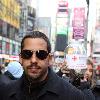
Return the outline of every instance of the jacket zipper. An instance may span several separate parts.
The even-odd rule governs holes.
[[[31,92],[31,84],[30,82],[29,89],[29,95]]]

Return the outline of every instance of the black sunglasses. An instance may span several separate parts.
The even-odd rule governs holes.
[[[33,53],[35,53],[37,58],[40,58],[38,59],[42,60],[46,59],[49,53],[47,51],[43,50],[31,51],[33,50],[22,50],[20,54],[23,59],[30,59],[32,57]]]

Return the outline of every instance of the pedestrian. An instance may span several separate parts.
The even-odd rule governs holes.
[[[93,87],[94,83],[94,72],[93,68],[94,66],[93,62],[91,58],[88,58],[87,61],[86,66],[87,64],[87,67],[85,73],[84,72],[81,78],[80,76],[80,84],[77,88],[83,91],[84,94],[87,94],[85,95],[86,97],[87,98],[90,100],[94,100],[95,98],[95,97],[92,92],[91,89]]]
[[[81,90],[84,94],[86,98],[86,100],[94,100],[95,98],[90,88],[91,86],[92,79],[93,75],[93,62],[92,64],[91,60],[87,59],[87,68],[84,74],[84,75],[79,73],[75,73],[77,72],[73,69],[69,69],[65,62],[62,63],[62,65],[59,70],[56,74],[61,77],[65,79],[65,80],[69,82],[76,87]]]
[[[1,97],[0,100],[85,100],[84,94],[79,90],[63,79],[56,75],[56,74],[52,69],[50,65],[51,65],[52,60],[51,49],[51,45],[49,40],[45,34],[41,32],[37,31],[33,31],[33,32],[27,35],[22,39],[21,46],[21,52],[19,56],[20,63],[22,64],[24,71],[23,76],[18,80],[7,85],[6,88],[3,89],[2,96],[0,96]]]
[[[23,72],[23,69],[20,63],[16,61],[12,61],[14,62],[10,62],[7,66],[7,70],[1,75],[0,76],[0,84],[7,84],[13,80],[17,80],[18,79],[22,76]]]
[[[76,77],[76,73],[74,69],[69,69],[68,66],[65,61],[64,61],[61,66],[59,70],[56,74],[61,77],[65,79],[67,79],[65,80],[71,83],[73,83],[73,82]]]
[[[93,65],[94,67],[92,60],[89,58],[88,57],[86,65],[87,67],[80,80],[80,86],[77,87],[81,89],[85,88],[89,89],[93,86],[94,78],[94,74]]]

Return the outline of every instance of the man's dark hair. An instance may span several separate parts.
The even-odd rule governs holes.
[[[44,39],[47,43],[47,49],[49,54],[51,51],[51,45],[49,40],[47,36],[43,33],[39,31],[34,31],[24,36],[23,40],[22,38],[21,47],[21,52],[24,47],[24,43],[25,39],[30,38],[39,38]]]

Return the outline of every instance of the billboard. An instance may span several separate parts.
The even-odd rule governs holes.
[[[59,0],[58,7],[58,12],[56,13],[66,13],[67,15],[68,11],[68,1],[64,0]]]
[[[16,27],[17,28],[19,28],[20,23],[19,20],[20,11],[20,7],[19,2],[18,4],[16,0],[1,0],[0,7],[1,5],[0,14],[0,18],[4,21]]]
[[[55,51],[64,51],[67,45],[67,35],[62,34],[58,34],[56,37],[56,38]]]
[[[83,39],[84,37],[85,30],[84,27],[73,27],[73,38],[76,39]]]
[[[74,8],[74,14],[72,23],[73,31],[73,39],[84,39],[84,35],[86,30],[84,29],[86,29],[86,25],[84,24],[86,24],[85,17],[85,7],[77,7],[79,8]]]
[[[75,27],[84,27],[85,25],[85,8],[81,7],[82,8],[74,8],[74,14],[72,26]]]
[[[63,34],[67,35],[68,22],[68,18],[64,17],[58,17],[56,18],[57,22],[56,21],[57,25],[57,34]]]

